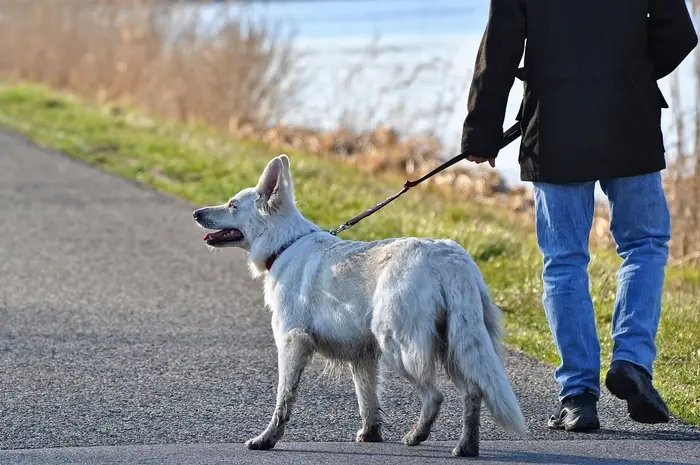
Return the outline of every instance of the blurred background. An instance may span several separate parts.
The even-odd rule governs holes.
[[[457,153],[473,62],[488,15],[488,1],[482,0],[211,1],[125,0],[61,0],[41,1],[1,0],[0,37],[5,49],[0,57],[0,73],[7,79],[39,82],[101,102],[117,102],[161,116],[216,126],[239,138],[254,138],[274,147],[292,146],[313,153],[337,155],[371,172],[394,170],[416,176]],[[672,106],[662,115],[671,169],[667,170],[668,192],[674,212],[674,258],[693,260],[700,244],[700,170],[696,162],[700,157],[700,54],[698,50],[680,69],[659,84]],[[528,186],[519,182],[516,142],[501,152],[496,170],[473,170],[465,163],[434,181],[486,203],[500,202],[505,208],[526,213],[533,207]],[[601,204],[593,235],[596,241],[610,246],[605,206]],[[514,82],[503,127],[511,126],[520,101],[522,83]],[[700,0],[689,2],[697,21],[700,16]]]

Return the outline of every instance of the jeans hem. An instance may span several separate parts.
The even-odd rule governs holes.
[[[564,395],[560,394],[558,397],[560,402],[564,400],[566,397],[570,397],[580,395],[588,392],[589,393],[593,394],[596,398],[598,400],[600,396],[600,389],[594,389],[590,387],[586,387],[582,388],[577,388],[569,391]]]
[[[611,363],[617,361],[622,361],[627,362],[641,369],[650,376],[653,377],[653,368],[651,370],[637,361],[632,358],[634,357],[630,357],[623,355],[613,354]]]

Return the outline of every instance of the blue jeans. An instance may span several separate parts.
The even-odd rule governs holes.
[[[600,391],[600,347],[595,324],[593,305],[589,291],[589,279],[587,269],[589,262],[589,236],[593,221],[595,182],[571,184],[534,183],[537,241],[543,256],[543,306],[562,362],[554,374],[561,387],[559,399],[588,391],[599,397]],[[623,261],[618,274],[617,290],[612,323],[613,350],[612,359],[628,361],[644,368],[650,375],[656,355],[655,339],[660,318],[662,291],[668,254],[667,244],[670,239],[670,220],[667,202],[662,186],[660,172],[646,175],[599,181],[609,203],[612,235],[617,245],[617,252]]]

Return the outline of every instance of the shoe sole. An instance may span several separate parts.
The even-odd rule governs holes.
[[[665,423],[669,421],[669,416],[665,413],[656,400],[648,397],[641,392],[638,385],[638,380],[633,377],[625,370],[612,370],[607,373],[605,384],[609,391],[618,398],[627,401],[628,413],[633,420],[642,423],[650,424],[661,423]]]

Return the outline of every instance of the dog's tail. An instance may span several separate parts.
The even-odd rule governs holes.
[[[448,315],[448,353],[447,366],[452,378],[459,384],[466,386],[470,380],[480,388],[486,406],[498,424],[521,437],[525,437],[526,431],[525,421],[518,402],[508,380],[499,355],[500,351],[501,326],[500,309],[493,304],[481,274],[478,272],[469,274],[477,280],[480,296],[480,305],[483,309],[483,320],[473,313],[462,310],[464,303],[469,301],[466,291],[460,292],[453,287],[451,292],[447,292],[449,310]]]

